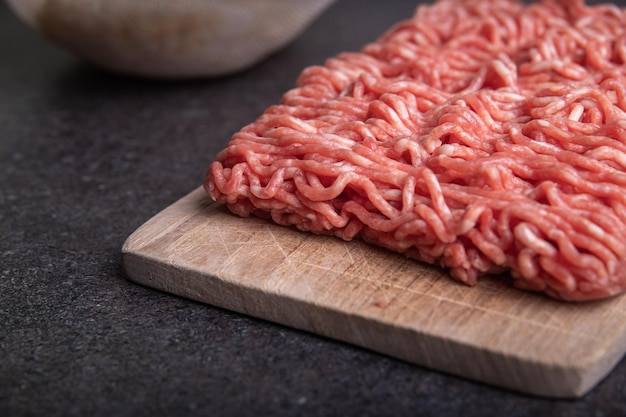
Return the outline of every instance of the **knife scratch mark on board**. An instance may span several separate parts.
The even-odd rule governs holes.
[[[626,311],[625,309],[619,307],[623,307],[623,304],[618,304],[613,307],[612,307],[610,311],[613,312],[614,312],[622,316],[626,317]]]
[[[351,264],[355,264],[356,262],[352,254],[352,252],[347,243],[348,242],[345,242],[344,241],[343,246],[348,256],[349,260],[349,261]]]
[[[229,246],[226,242],[226,234],[222,229],[218,228],[215,233],[217,236],[222,247],[227,254],[228,259],[232,256],[232,251],[231,251]]]
[[[267,227],[265,229],[269,234],[269,235],[282,255],[285,261],[290,263],[289,255],[284,249],[282,245],[277,239],[274,233],[271,228]]]

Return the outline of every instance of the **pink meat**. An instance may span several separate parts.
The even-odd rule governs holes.
[[[542,292],[556,298],[575,301],[605,298],[626,290],[626,13],[614,5],[586,6],[583,1],[548,0],[529,5],[510,0],[441,0],[432,5],[418,7],[413,17],[392,27],[386,34],[356,53],[344,53],[303,71],[294,89],[287,92],[279,104],[269,107],[259,118],[236,134],[210,167],[204,186],[211,197],[241,216],[259,215],[279,224],[347,240],[360,238],[419,260],[448,267],[453,277],[471,286],[480,275],[509,271],[517,287]]]

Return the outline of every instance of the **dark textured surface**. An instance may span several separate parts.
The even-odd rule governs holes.
[[[345,1],[338,3],[292,45],[250,71],[230,77],[205,81],[163,83],[118,77],[91,68],[31,33],[0,3],[0,416],[167,416],[180,415],[245,416],[282,415],[347,416],[418,415],[601,417],[626,415],[626,363],[620,363],[612,374],[582,400],[570,401],[533,398],[434,372],[346,345],[137,286],[123,278],[119,252],[126,237],[149,218],[202,183],[206,167],[236,129],[250,121],[291,86],[301,69],[341,50],[355,50],[414,9],[408,1]]]

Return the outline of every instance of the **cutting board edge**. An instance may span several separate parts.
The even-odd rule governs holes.
[[[173,262],[165,264],[160,260],[133,249],[133,244],[124,245],[122,253],[123,272],[128,279],[138,284],[203,303],[343,342],[441,372],[526,394],[554,398],[575,399],[585,395],[607,376],[623,355],[591,355],[576,365],[537,362],[508,356],[505,352],[488,351],[481,345],[479,352],[491,362],[490,366],[500,369],[510,368],[512,360],[520,361],[516,366],[533,376],[517,381],[487,377],[474,371],[477,360],[476,353],[477,347],[408,327],[389,327],[389,323],[383,323],[372,317],[354,315],[326,306],[316,305],[306,300],[296,300],[265,292],[259,288],[246,288],[239,305],[225,303],[218,295],[236,284],[212,275],[209,293],[205,285],[202,292],[192,285],[180,285],[179,280],[196,275],[203,279],[210,278],[195,271],[189,270]],[[417,344],[430,345],[431,352],[437,352],[455,345],[457,349],[466,349],[473,358],[471,366],[462,372],[446,365],[445,361],[432,355],[426,360],[389,349],[394,338],[416,338]],[[357,324],[361,321],[379,326],[384,330],[392,329],[396,332],[395,336],[368,335],[366,341],[347,336],[351,332],[329,331],[322,325],[327,319],[337,323],[338,318],[352,329],[366,327]],[[282,318],[295,316],[286,307],[297,302],[297,310],[302,310],[302,306],[322,313],[313,326]],[[150,274],[155,268],[170,276],[172,285],[161,285],[150,279]],[[283,298],[281,303],[273,303],[274,307],[281,304],[284,312],[276,310],[271,314],[266,313],[272,297]],[[549,381],[560,376],[568,385],[559,385]],[[246,306],[245,300],[255,300]],[[310,321],[312,317],[304,317],[304,321]]]
[[[199,186],[190,192],[184,195],[151,217],[137,228],[131,235],[127,237],[122,246],[122,253],[138,251],[142,249],[146,242],[150,242],[162,235],[164,235],[186,221],[189,218],[194,214],[180,218],[176,217],[176,221],[169,223],[167,219],[173,218],[170,213],[181,213],[181,206],[187,207],[191,209],[197,208],[198,204],[204,197],[209,198],[205,192],[203,186]],[[152,229],[158,230],[158,233],[147,233]],[[193,213],[194,209],[189,211]]]

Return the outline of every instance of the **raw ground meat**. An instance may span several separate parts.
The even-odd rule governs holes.
[[[471,286],[481,275],[509,271],[517,288],[543,292],[563,300],[581,301],[609,297],[626,290],[626,13],[615,5],[586,6],[583,1],[547,0],[528,5],[510,0],[442,0],[418,7],[413,17],[395,26],[359,52],[340,54],[319,66],[307,67],[279,104],[269,107],[258,119],[235,134],[210,167],[204,186],[211,197],[239,216],[258,216],[305,231],[333,235],[346,240],[360,238],[419,260],[448,267],[453,277]]]

